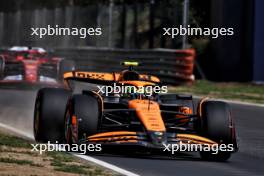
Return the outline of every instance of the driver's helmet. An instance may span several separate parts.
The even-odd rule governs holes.
[[[122,97],[125,97],[131,99],[148,99],[154,96],[154,94],[149,92],[144,88],[146,87],[143,87],[139,89],[137,88],[132,91],[126,91],[126,93],[124,93],[123,92]]]
[[[122,76],[122,80],[125,81],[134,81],[139,80],[140,76],[138,72],[134,71],[125,70],[124,72],[123,70]]]

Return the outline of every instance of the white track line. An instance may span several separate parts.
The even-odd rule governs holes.
[[[260,104],[254,103],[244,102],[231,100],[221,99],[216,99],[222,101],[223,101],[234,104],[240,105],[253,106],[260,107],[264,107],[264,104]]]
[[[215,100],[222,101],[234,104],[240,105],[253,106],[260,107],[264,107],[264,104],[253,103],[240,101],[236,100],[230,100],[226,99],[216,98],[209,97],[209,100]],[[195,98],[199,99],[207,96],[193,96],[193,98]]]
[[[126,170],[119,167],[106,162],[100,160],[86,155],[77,154],[75,153],[70,153],[77,157],[94,163],[102,166],[109,169],[114,171],[123,175],[130,176],[139,176],[139,175],[132,172]],[[34,140],[34,139],[33,135],[26,133],[11,126],[1,123],[0,124],[0,128],[2,128],[4,129],[12,132],[27,138]]]
[[[123,169],[114,165],[108,163],[97,159],[86,155],[74,154],[73,155],[83,159],[100,165],[104,167],[108,168],[117,172],[124,175],[131,176],[139,176],[139,175]]]
[[[34,140],[34,139],[33,135],[26,133],[18,129],[2,123],[0,123],[0,128],[3,128],[4,129],[12,132],[27,138]]]

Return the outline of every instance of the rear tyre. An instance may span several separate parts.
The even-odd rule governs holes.
[[[75,69],[75,62],[72,60],[67,60],[66,59],[62,60],[59,64],[58,76],[58,80],[63,81],[63,77],[64,73],[74,71]]]
[[[67,143],[77,143],[81,140],[85,140],[87,136],[89,136],[97,133],[98,131],[99,122],[100,118],[100,109],[99,102],[96,96],[92,94],[88,94],[82,95],[83,94],[79,94],[73,96],[68,105],[65,121],[65,134]]]
[[[230,158],[232,151],[236,144],[236,141],[234,131],[233,121],[231,115],[231,111],[229,106],[227,103],[218,101],[207,101],[202,104],[202,115],[200,125],[201,123],[201,134],[206,137],[220,144],[224,144],[229,147],[226,148],[227,151],[218,151],[217,155],[212,153],[214,152],[206,152],[204,151],[200,152],[202,159],[207,160],[221,161],[225,161]]]
[[[35,104],[34,115],[34,132],[35,140],[39,142],[43,142],[45,143],[49,141],[54,143],[54,142],[58,141],[59,142],[63,142],[64,140],[64,117],[66,109],[68,99],[69,99],[71,93],[67,90],[59,88],[44,88],[39,90],[37,96]]]

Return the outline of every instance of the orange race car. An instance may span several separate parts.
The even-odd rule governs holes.
[[[129,68],[119,73],[82,72],[78,71],[68,72],[64,74],[64,80],[67,88],[63,89],[59,88],[44,88],[39,90],[36,99],[34,117],[34,133],[36,141],[45,142],[52,141],[66,142],[70,144],[76,143],[99,144],[107,148],[116,149],[120,146],[123,147],[129,147],[135,150],[142,148],[152,151],[156,150],[170,152],[179,144],[197,144],[201,155],[203,159],[214,160],[227,160],[233,152],[237,151],[237,145],[234,124],[231,112],[229,105],[224,102],[209,100],[205,98],[198,102],[190,95],[170,94],[166,93],[166,86],[162,86],[159,79],[155,76],[139,74],[132,68],[139,64],[135,62],[123,62]],[[224,146],[228,146],[226,150],[221,150],[216,153],[212,152],[215,146],[224,148]],[[209,146],[209,150],[202,150],[205,146]],[[76,94],[76,89],[81,89]]]

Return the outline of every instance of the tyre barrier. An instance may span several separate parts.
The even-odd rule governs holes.
[[[53,50],[52,55],[62,57],[66,59],[71,59],[76,61],[76,70],[89,71],[114,72],[121,70],[123,66],[119,63],[125,60],[141,62],[141,66],[139,66],[135,69],[140,73],[151,74],[159,77],[164,84],[174,85],[194,83],[193,82],[195,79],[193,74],[195,53],[194,49],[177,50],[167,49],[138,50],[119,49],[99,48],[57,48]]]

